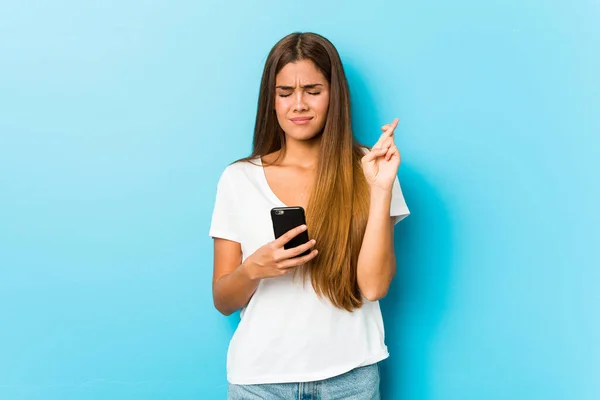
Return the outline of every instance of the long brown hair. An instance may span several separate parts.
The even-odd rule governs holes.
[[[302,269],[304,278],[308,272],[317,295],[328,297],[335,306],[350,311],[361,306],[363,302],[357,281],[357,262],[367,222],[369,205],[369,189],[361,165],[361,159],[364,155],[363,146],[354,137],[351,126],[350,96],[348,84],[338,52],[330,41],[320,35],[312,33],[293,33],[280,40],[272,49],[267,58],[261,81],[254,134],[252,155],[237,161],[250,161],[281,149],[280,156],[285,152],[285,134],[279,125],[274,111],[276,76],[287,63],[310,59],[323,74],[330,85],[329,108],[321,138],[317,172],[306,211],[307,225],[311,237],[316,239],[320,254]]]

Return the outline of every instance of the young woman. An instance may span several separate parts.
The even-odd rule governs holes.
[[[267,58],[260,88],[252,155],[228,166],[219,180],[210,233],[214,240],[214,263],[213,294],[215,307],[226,316],[241,309],[241,320],[229,346],[227,365],[230,399],[379,399],[379,362],[388,356],[379,301],[387,292],[396,270],[393,242],[393,225],[409,214],[397,177],[400,155],[393,141],[398,119],[382,127],[383,133],[372,149],[360,145],[352,134],[349,89],[338,52],[328,40],[314,33],[293,33],[276,43]],[[275,240],[270,209],[283,206],[302,206],[306,211],[306,225],[294,229]],[[312,241],[291,249],[284,249],[284,244],[307,228]]]

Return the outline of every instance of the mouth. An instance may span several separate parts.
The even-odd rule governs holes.
[[[294,118],[290,118],[290,121],[298,125],[303,125],[308,123],[314,118],[312,117],[296,117]]]

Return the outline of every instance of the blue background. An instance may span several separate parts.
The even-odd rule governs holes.
[[[282,36],[297,30],[320,32],[336,45],[345,64],[353,97],[356,133],[367,145],[376,142],[380,126],[398,116],[397,143],[404,157],[399,175],[412,215],[395,229],[399,271],[389,295],[382,303],[391,358],[382,363],[384,399],[426,400],[539,399],[591,400],[600,398],[600,220],[597,206],[599,198],[600,4],[592,1],[561,1],[348,2],[86,1],[24,1],[0,3],[0,399],[222,399],[226,395],[225,354],[238,316],[222,317],[211,305],[212,240],[207,236],[217,180],[226,164],[249,153],[260,77],[268,51]]]

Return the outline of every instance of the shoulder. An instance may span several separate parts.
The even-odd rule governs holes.
[[[250,172],[255,168],[260,166],[257,159],[253,159],[249,161],[243,160],[234,162],[230,164],[222,171],[220,180],[223,181],[234,182],[244,178]]]

